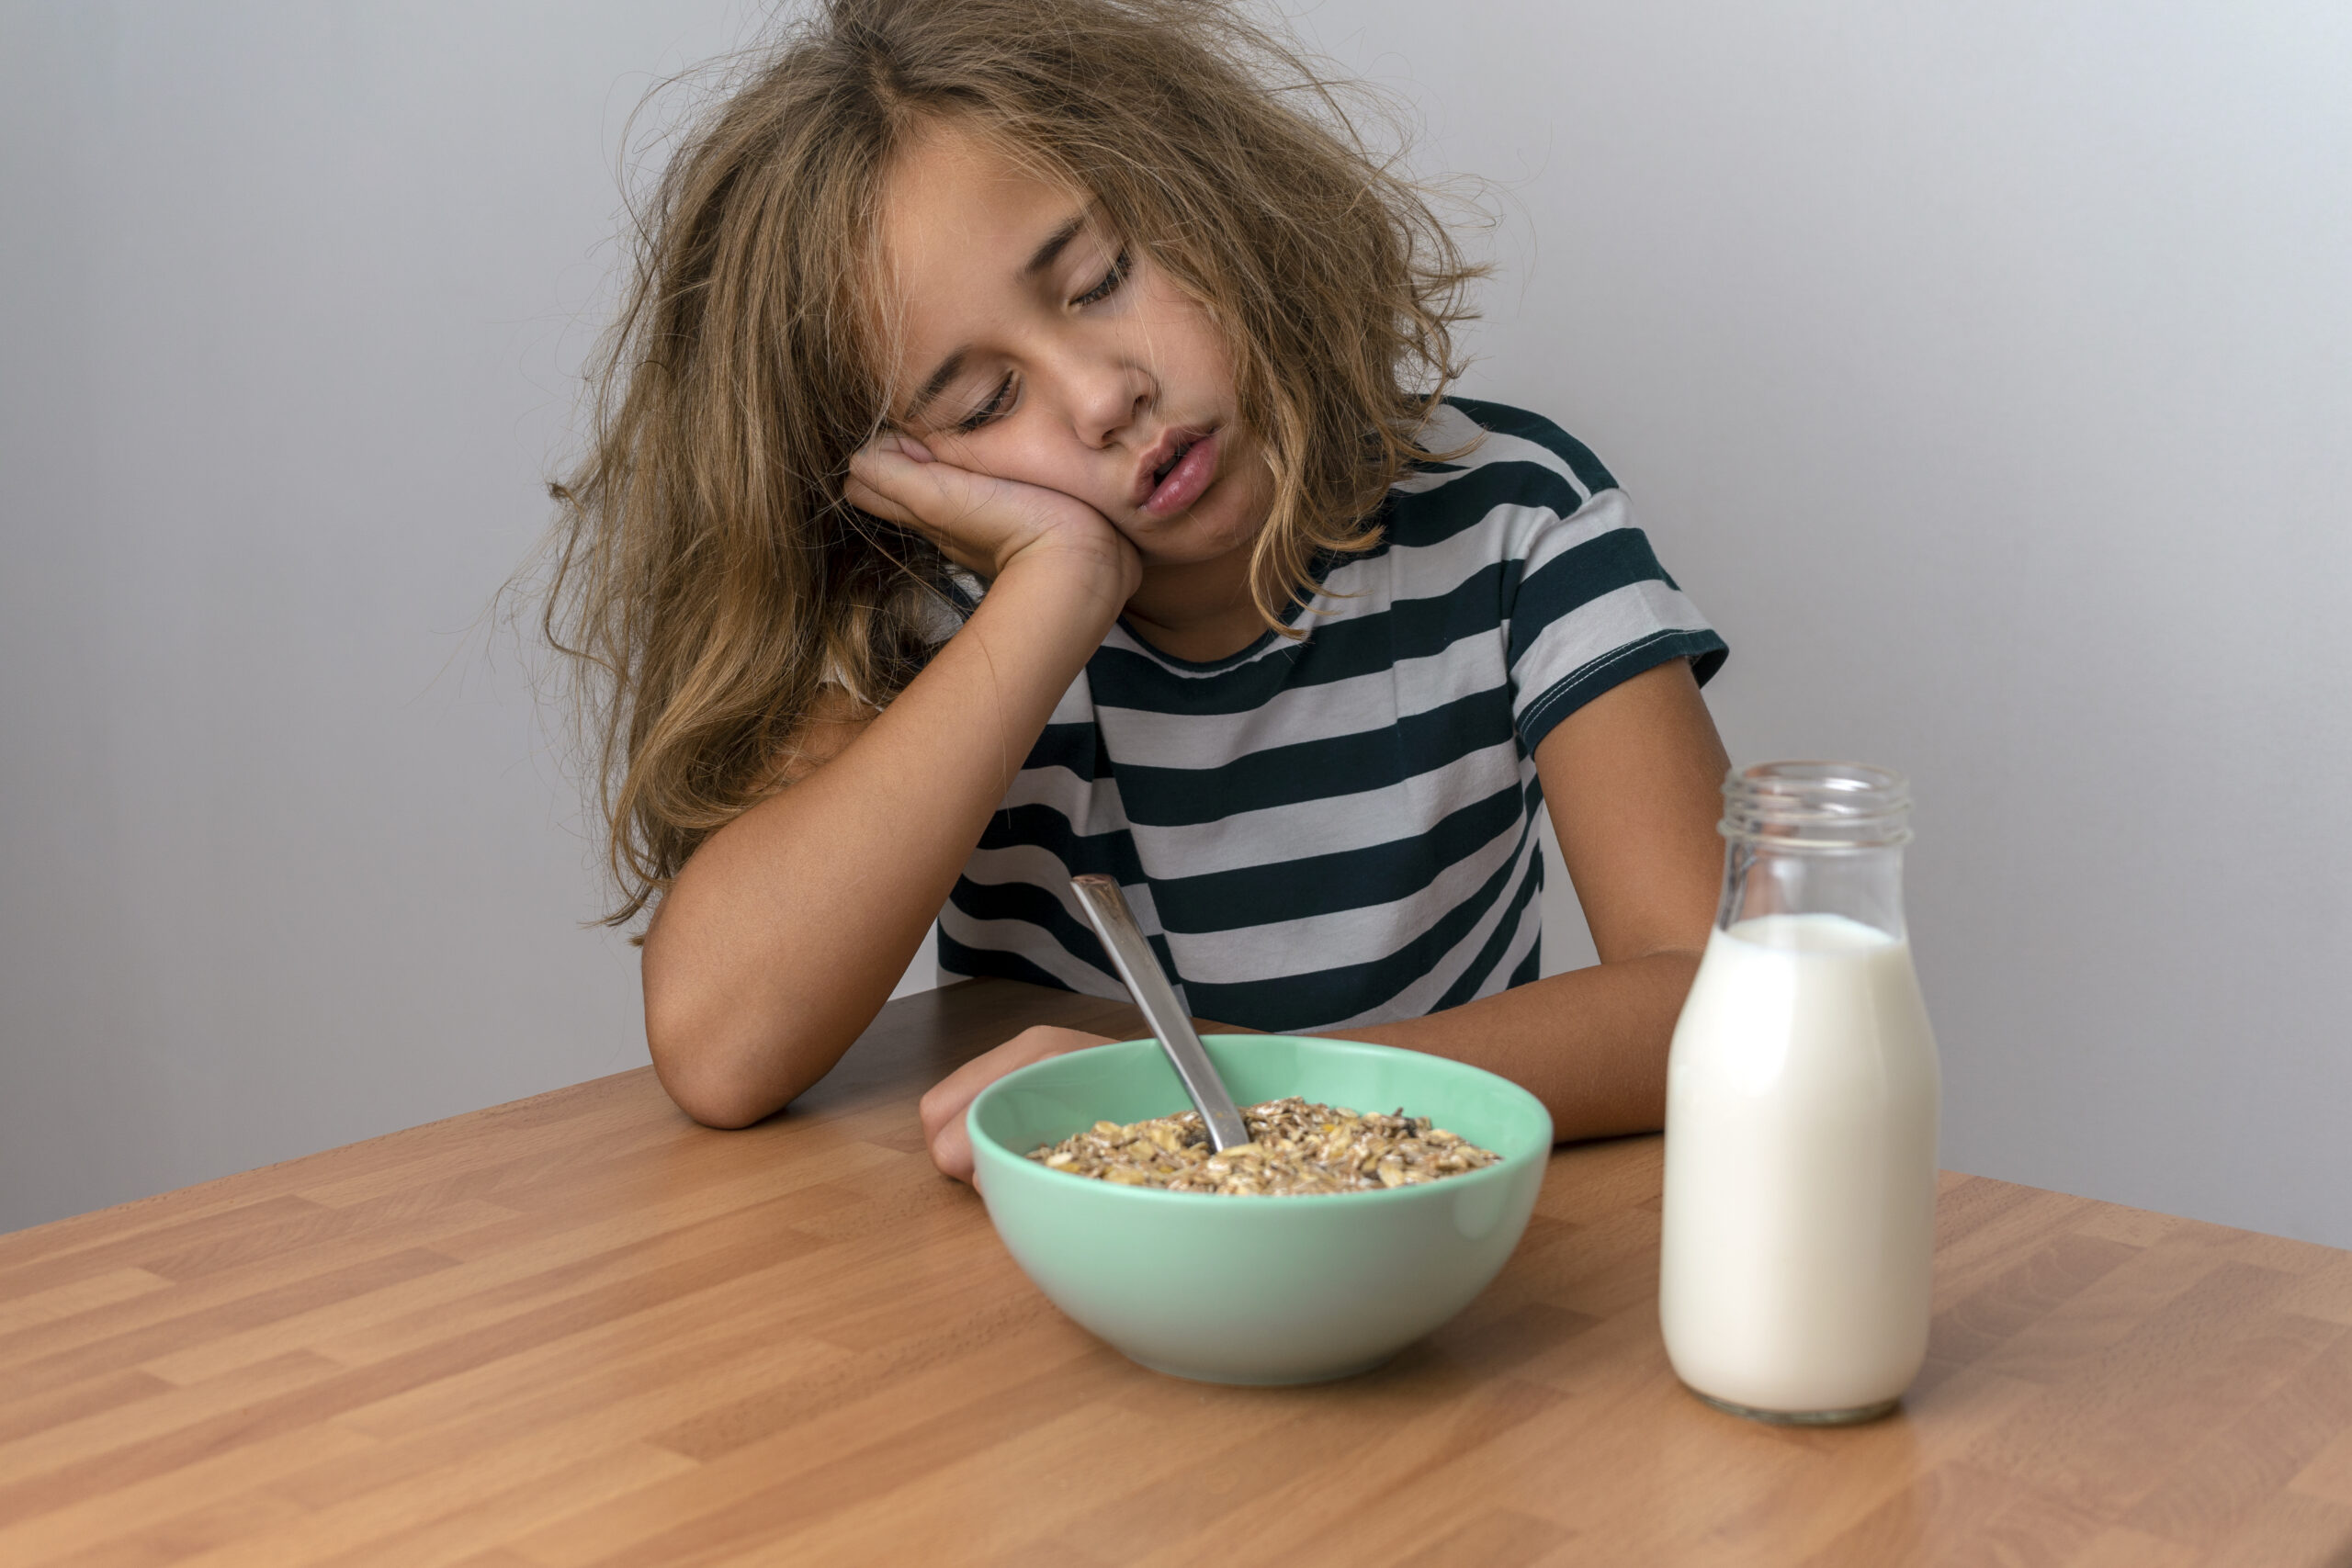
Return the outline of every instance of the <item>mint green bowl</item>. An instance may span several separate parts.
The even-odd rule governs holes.
[[[1046,1059],[1010,1074],[978,1095],[967,1113],[978,1185],[998,1234],[1028,1277],[1069,1316],[1146,1368],[1205,1382],[1275,1385],[1331,1380],[1372,1368],[1453,1316],[1492,1280],[1516,1246],[1536,1201],[1553,1137],[1549,1114],[1532,1094],[1492,1073],[1432,1055],[1373,1044],[1291,1036],[1210,1035],[1204,1043],[1239,1105],[1291,1095],[1365,1111],[1406,1110],[1504,1156],[1497,1165],[1423,1185],[1361,1193],[1250,1198],[1125,1187],[1054,1171],[1024,1155],[1106,1119],[1124,1123],[1189,1109],[1184,1090],[1155,1040],[1130,1041]]]

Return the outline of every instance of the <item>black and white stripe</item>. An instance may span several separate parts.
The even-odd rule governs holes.
[[[1440,451],[1485,434],[1464,459],[1416,469],[1390,491],[1381,547],[1329,564],[1296,642],[1272,635],[1228,660],[1199,665],[1160,654],[1119,626],[1063,697],[960,879],[941,919],[940,964],[955,975],[1002,975],[1107,997],[1124,994],[1068,886],[1080,872],[1115,874],[1166,969],[1196,1016],[1272,1031],[1336,1028],[1426,1014],[1535,977],[1543,868],[1532,823],[1543,804],[1532,752],[1558,720],[1613,684],[1668,658],[1689,657],[1702,681],[1723,661],[1724,647],[1658,564],[1613,480],[1588,450],[1544,419],[1502,406],[1454,399],[1435,418],[1427,444]]]

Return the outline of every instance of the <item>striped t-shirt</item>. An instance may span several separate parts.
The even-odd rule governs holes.
[[[1611,686],[1669,658],[1689,658],[1703,682],[1724,660],[1726,648],[1660,566],[1608,472],[1588,449],[1540,416],[1458,398],[1440,407],[1423,445],[1441,452],[1486,435],[1464,457],[1408,471],[1384,502],[1385,541],[1373,551],[1318,563],[1319,592],[1292,618],[1304,638],[1268,635],[1239,654],[1206,664],[1169,657],[1117,625],[1062,698],[964,871],[940,919],[939,964],[955,975],[1007,976],[1110,998],[1125,994],[1069,886],[1074,874],[1111,873],[1193,1015],[1275,1032],[1343,1027],[1424,1014],[1487,996],[1537,976],[1543,866],[1533,823],[1544,801],[1532,753],[1555,723]]]

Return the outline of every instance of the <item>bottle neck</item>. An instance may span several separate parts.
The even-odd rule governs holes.
[[[1835,917],[1859,923],[1898,941],[1906,939],[1902,896],[1902,850],[1910,840],[1908,784],[1897,773],[1863,764],[1806,761],[1767,762],[1734,770],[1724,784],[1725,809],[1721,828],[1728,845],[1717,927],[1722,930],[1776,917]]]

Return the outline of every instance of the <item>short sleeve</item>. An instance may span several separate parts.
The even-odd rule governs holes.
[[[950,567],[937,592],[929,598],[924,606],[924,634],[935,648],[947,642],[973,615],[986,592],[986,585],[977,575],[961,567]]]
[[[1572,512],[1541,511],[1522,527],[1518,583],[1509,606],[1509,656],[1515,727],[1524,750],[1531,755],[1559,721],[1619,682],[1672,658],[1689,659],[1695,677],[1703,684],[1727,658],[1727,647],[1660,564],[1621,489],[1594,489]]]

